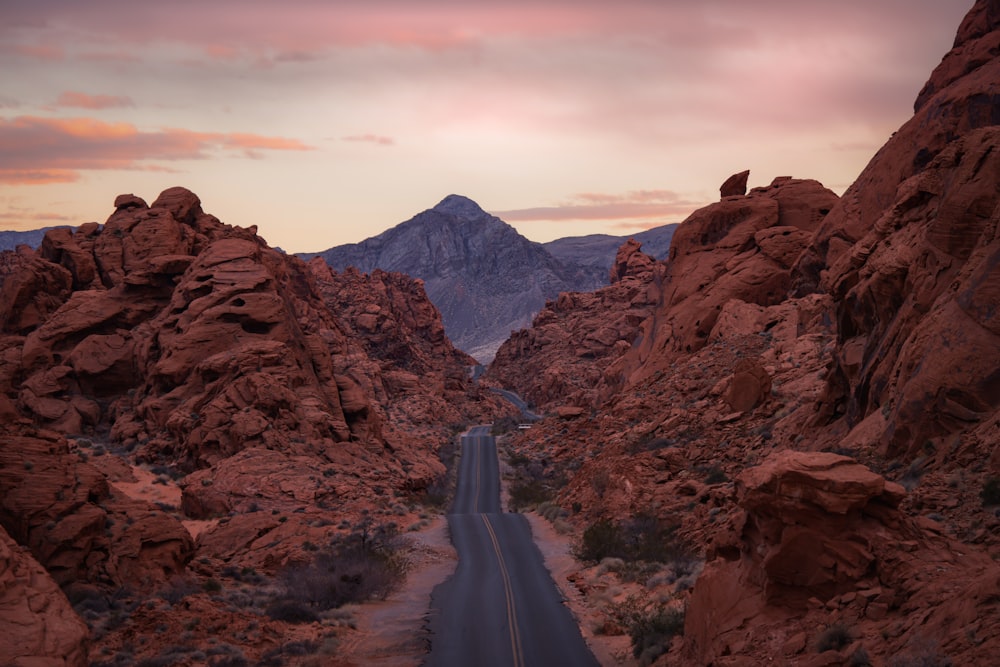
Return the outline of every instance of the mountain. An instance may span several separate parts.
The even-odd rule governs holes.
[[[917,96],[913,117],[892,134],[841,198],[813,180],[782,177],[744,194],[723,187],[721,200],[696,211],[677,228],[667,260],[656,266],[642,301],[652,306],[628,345],[618,343],[629,298],[595,307],[596,295],[565,295],[499,351],[486,376],[516,386],[553,414],[517,437],[513,456],[576,527],[600,558],[627,552],[620,541],[657,539],[669,579],[630,589],[628,578],[612,576],[607,560],[568,575],[582,593],[598,589],[593,607],[600,615],[603,591],[619,587],[649,619],[676,613],[681,619],[665,640],[646,633],[633,647],[663,664],[762,664],[775,658],[788,665],[995,664],[1000,642],[1000,520],[1000,372],[1000,0],[978,0],[962,22],[953,45]],[[606,332],[610,347],[589,346],[583,332]],[[608,626],[622,621],[613,610],[604,617]],[[577,376],[588,377],[593,388],[572,384]],[[594,350],[592,366],[577,367]]]
[[[664,259],[667,255],[673,234],[678,224],[669,224],[627,236],[618,236],[599,234],[576,237],[566,237],[542,244],[547,251],[566,265],[578,265],[596,267],[607,271],[611,267],[622,244],[631,238],[640,243],[644,253],[656,259]]]
[[[565,291],[589,291],[606,283],[607,267],[567,265],[557,259],[541,244],[530,241],[500,219],[485,212],[471,199],[451,194],[434,207],[376,236],[359,243],[336,247],[320,253],[299,255],[304,258],[321,257],[338,272],[352,266],[365,273],[378,269],[399,272],[421,279],[428,296],[441,313],[448,336],[456,346],[482,361],[488,361],[511,331],[527,326],[546,301]]]
[[[41,243],[46,232],[55,227],[46,227],[41,229],[26,231],[0,231],[0,251],[9,250],[13,250],[19,245],[26,245],[32,248],[37,248]],[[70,229],[76,229],[73,227],[68,227]]]

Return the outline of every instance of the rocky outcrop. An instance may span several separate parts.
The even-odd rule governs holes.
[[[802,629],[825,618],[829,625],[840,624],[850,636],[838,655],[823,664],[842,664],[861,650],[876,660],[905,654],[909,646],[921,643],[931,631],[944,655],[962,654],[971,665],[991,659],[986,637],[996,638],[993,625],[972,642],[959,620],[948,619],[958,605],[966,608],[957,616],[967,619],[992,614],[990,598],[1000,593],[1000,568],[984,554],[971,554],[897,509],[906,491],[847,457],[830,454],[785,451],[742,473],[736,483],[736,496],[743,511],[731,522],[731,531],[716,542],[687,607],[684,642],[687,658],[699,664],[734,664],[724,656],[737,654],[745,658],[783,655],[790,664],[814,664]],[[936,574],[942,570],[949,571],[947,583]]]
[[[938,450],[955,435],[995,413],[1000,406],[995,370],[1000,364],[1000,330],[992,314],[1000,291],[996,266],[1000,252],[997,230],[1000,217],[1000,159],[997,155],[1000,118],[1000,33],[996,21],[1000,4],[979,1],[963,23],[953,49],[934,72],[915,104],[915,115],[887,143],[835,207],[798,265],[799,288],[818,283],[833,294],[837,302],[838,344],[820,419],[853,428],[878,411],[886,413],[885,427],[874,442],[883,456],[911,458]]]
[[[89,633],[87,627],[75,613],[66,597],[42,566],[26,550],[11,539],[4,530],[0,528],[0,629],[0,653],[6,665],[21,666],[83,667],[89,664],[88,655]]]
[[[640,243],[629,239],[619,250],[610,277],[611,285],[591,293],[562,293],[555,302],[550,301],[534,320],[531,328],[515,332],[500,348],[486,375],[487,379],[514,390],[544,410],[564,403],[580,407],[591,405],[595,398],[594,390],[600,383],[606,368],[628,350],[639,331],[639,325],[649,316],[656,301],[656,282],[662,275],[662,266],[640,251]]]
[[[166,191],[149,207],[138,197],[122,195],[105,226],[83,225],[74,233],[59,228],[48,233],[37,256],[24,255],[4,281],[2,308],[17,315],[8,321],[10,351],[0,386],[20,410],[42,424],[68,434],[111,426],[113,439],[132,447],[141,442],[140,454],[148,459],[178,462],[191,468],[207,465],[254,443],[280,447],[294,437],[309,438],[319,449],[350,440],[381,442],[381,419],[372,387],[378,380],[354,348],[312,284],[304,264],[273,251],[249,230],[231,227],[204,213],[196,196],[180,187]]]
[[[192,539],[180,522],[152,506],[135,501],[114,491],[100,471],[80,459],[63,437],[51,432],[32,432],[31,428],[6,426],[0,441],[0,524],[19,543],[30,548],[35,558],[42,563],[58,584],[67,588],[84,581],[114,587],[127,586],[156,587],[183,570],[193,551]]]
[[[500,219],[485,212],[474,202],[464,197],[451,194],[436,206],[381,234],[360,243],[333,248],[317,254],[338,272],[352,266],[367,274],[377,269],[403,273],[422,280],[428,296],[441,313],[448,336],[458,347],[483,362],[488,362],[510,331],[527,325],[548,299],[555,298],[560,292],[588,290],[602,285],[607,269],[562,265],[539,244],[529,241]]]
[[[792,281],[792,269],[799,255],[808,245],[810,236],[837,202],[837,196],[816,181],[777,177],[768,187],[755,188],[745,197],[731,197],[694,212],[678,229],[673,239],[657,307],[650,319],[643,324],[637,345],[607,372],[610,384],[601,392],[607,397],[618,391],[622,383],[636,382],[662,369],[676,357],[698,351],[711,339],[716,323],[727,302],[738,301],[763,307],[779,304],[787,298]]]
[[[750,171],[746,170],[732,175],[726,179],[720,187],[720,198],[723,199],[734,196],[744,196],[746,193],[748,179]]]
[[[697,211],[677,230],[652,315],[642,324],[631,349],[607,366],[592,409],[571,419],[545,419],[520,436],[513,449],[536,464],[564,507],[573,507],[579,529],[601,518],[631,520],[650,512],[677,525],[677,535],[708,558],[688,598],[685,638],[675,641],[668,662],[723,665],[778,663],[797,665],[892,664],[989,664],[1000,645],[1000,572],[994,562],[997,549],[998,411],[998,274],[997,223],[1000,218],[997,102],[1000,2],[981,0],[970,12],[951,51],[918,98],[914,118],[899,129],[840,200],[814,182],[783,179]],[[675,589],[657,594],[684,597]]]

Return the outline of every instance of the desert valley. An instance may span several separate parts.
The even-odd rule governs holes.
[[[543,664],[530,653],[530,632],[516,630],[517,563],[501,554],[524,514],[578,634],[599,664],[935,667],[1000,663],[1000,152],[1000,0],[977,0],[959,27],[952,47],[916,94],[912,118],[890,136],[842,196],[802,173],[748,189],[744,164],[723,166],[719,199],[676,224],[629,236],[583,236],[536,244],[465,196],[454,195],[364,243],[287,254],[184,188],[114,196],[105,222],[53,228],[0,252],[0,665],[51,667],[458,664],[434,652],[445,581],[459,568],[458,515],[486,525],[507,598],[499,616],[507,664]],[[582,664],[569,650],[544,664]]]

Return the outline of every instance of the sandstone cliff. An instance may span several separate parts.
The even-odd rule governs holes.
[[[658,664],[750,665],[776,659],[792,665],[983,664],[993,663],[1000,636],[997,501],[1000,342],[995,322],[1000,194],[997,158],[1000,124],[1000,2],[979,0],[960,27],[955,43],[918,97],[913,118],[890,139],[841,199],[815,182],[783,178],[745,194],[723,188],[723,200],[694,213],[677,229],[651,315],[641,324],[636,343],[604,369],[592,411],[539,423],[514,444],[552,481],[562,507],[573,507],[580,529],[600,517],[627,518],[654,513],[707,560],[691,592],[669,586],[663,593],[687,611],[683,636]],[[544,377],[546,348],[521,346],[523,357],[499,357],[490,374],[505,378],[530,363],[533,376]],[[561,319],[586,318],[588,330],[599,331],[605,319],[585,309],[561,314]],[[545,321],[518,336],[522,341],[541,341]],[[563,354],[550,355],[557,369]]]

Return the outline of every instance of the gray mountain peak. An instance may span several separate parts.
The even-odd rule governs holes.
[[[463,222],[468,222],[485,217],[491,217],[473,200],[460,195],[452,194],[446,197],[431,210],[454,217]]]

